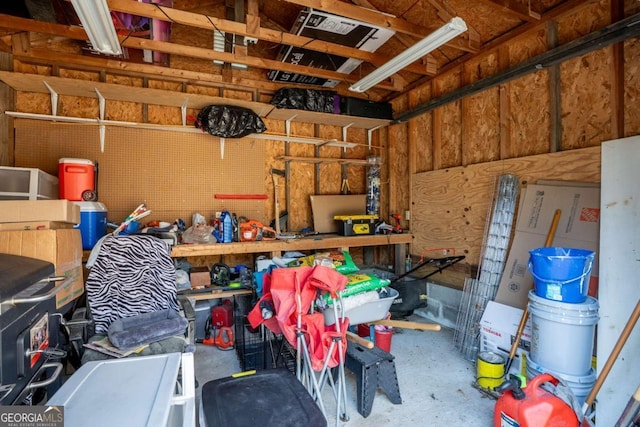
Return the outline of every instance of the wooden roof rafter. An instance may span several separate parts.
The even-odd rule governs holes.
[[[518,17],[518,18],[528,22],[537,21],[541,19],[541,14],[531,8],[531,2],[528,2],[528,6],[513,0],[479,0],[483,3],[495,9],[498,9],[502,12]]]
[[[274,30],[263,27],[255,27],[255,22],[259,17],[248,20],[248,24],[231,21],[196,13],[184,11],[178,9],[127,0],[108,0],[108,4],[111,10],[180,24],[212,31],[216,29],[220,31],[280,44],[293,46],[360,60],[379,66],[391,59],[390,57],[312,38],[297,35],[287,32]],[[427,68],[418,64],[407,66],[406,70],[423,75],[428,75]]]
[[[379,12],[371,9],[337,1],[333,2],[328,2],[324,0],[283,0],[288,2],[338,15],[394,30],[398,32],[416,37],[423,38],[440,28],[441,25],[435,25],[427,27],[417,25],[391,15]],[[467,52],[476,52],[479,47],[469,38],[468,34],[462,34],[446,44],[446,46]]]

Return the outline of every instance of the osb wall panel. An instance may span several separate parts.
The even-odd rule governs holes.
[[[84,158],[97,161],[99,165],[99,179],[98,188],[99,200],[107,205],[109,219],[115,222],[122,221],[135,207],[144,202],[153,212],[148,219],[172,222],[178,217],[190,224],[193,213],[198,212],[207,218],[224,208],[241,215],[265,221],[263,201],[225,200],[215,198],[215,194],[264,194],[264,142],[246,139],[226,141],[223,160],[220,155],[220,140],[208,134],[193,134],[110,127],[106,129],[105,151],[101,154],[97,127],[26,120],[15,120],[16,136],[16,165],[24,167],[36,167],[54,175],[58,174],[58,159],[63,157]]]
[[[520,157],[544,153],[549,151],[550,128],[548,80],[548,70],[543,70],[536,73],[527,75],[509,84],[509,96],[511,119],[511,127],[510,142],[513,157]]]
[[[612,81],[610,48],[605,48],[565,62],[560,67],[561,73],[562,149],[572,149],[598,145],[604,140],[610,139],[611,133],[611,93]]]
[[[412,231],[415,237],[410,251],[415,255],[434,248],[453,248],[457,253],[466,255],[465,263],[475,265],[479,263],[487,218],[492,202],[492,197],[495,181],[501,174],[515,174],[522,183],[528,182],[532,183],[542,179],[551,180],[593,182],[600,182],[600,147],[592,147],[583,149],[511,159],[421,173],[414,176],[412,190],[414,205],[412,209]]]
[[[625,89],[624,98],[625,107],[624,116],[625,136],[630,136],[640,134],[640,103],[636,101],[640,98],[640,62],[636,59],[640,57],[640,39],[636,38],[625,41],[624,46],[625,63],[624,64],[624,85]]]
[[[558,40],[559,44],[563,44],[607,26],[610,22],[610,1],[606,0],[601,0],[597,2],[585,2],[585,5],[574,13],[564,15],[557,20],[558,24]]]
[[[464,165],[496,160],[500,158],[499,106],[499,87],[493,87],[475,95],[466,97],[461,101],[462,115],[462,164]],[[472,61],[464,67],[462,75],[465,84],[470,84],[494,74],[498,71],[497,54],[493,53],[482,57],[479,61]]]
[[[421,144],[420,141],[431,141],[433,137],[433,126],[432,128],[433,118],[430,112],[409,120],[408,142],[410,146],[411,156],[414,161],[413,166],[415,169],[411,172],[421,172],[433,169],[433,163],[432,159],[433,153],[432,148],[432,144]],[[431,99],[431,84],[426,84],[409,93],[410,105],[413,108],[426,102]]]
[[[289,188],[289,212],[295,212],[295,215],[289,215],[288,220],[289,230],[299,230],[305,227],[309,226],[308,222],[311,217],[311,210],[309,200],[309,195],[314,194],[315,168],[313,164],[298,162],[291,162],[289,166],[289,176],[286,184]],[[307,157],[314,157],[315,146],[311,144],[289,144],[289,153],[292,156]],[[291,123],[291,134],[298,136],[314,136],[314,125],[307,123]],[[280,204],[282,209],[287,209],[283,197]],[[281,182],[281,186],[284,187],[286,182],[282,178],[278,178]]]

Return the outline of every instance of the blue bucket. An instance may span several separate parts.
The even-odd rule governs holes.
[[[551,300],[570,303],[583,303],[587,298],[590,275],[595,253],[591,250],[556,247],[543,247],[530,250],[529,269],[534,279],[534,290],[536,295]]]

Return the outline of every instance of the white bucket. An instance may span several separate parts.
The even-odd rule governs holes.
[[[527,357],[526,363],[527,361],[526,371],[528,380],[543,373],[547,373],[563,381],[571,390],[582,407],[587,397],[595,384],[597,378],[595,370],[592,367],[587,374],[582,376],[574,376],[552,371],[538,364],[531,359],[531,357]]]
[[[540,365],[551,371],[567,375],[580,376],[587,375],[590,371],[594,343],[595,327],[599,318],[598,314],[599,304],[595,298],[589,296],[584,303],[564,303],[543,298],[530,291],[528,309],[531,316],[532,337],[531,342],[530,358]]]

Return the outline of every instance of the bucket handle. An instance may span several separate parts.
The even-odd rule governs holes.
[[[551,283],[559,285],[564,285],[571,282],[579,279],[583,279],[585,277],[590,274],[593,262],[593,258],[590,258],[588,268],[584,269],[583,272],[580,276],[562,281],[556,281],[543,278],[539,276],[533,271],[531,258],[528,263],[528,269],[532,276],[536,279],[544,282]]]

